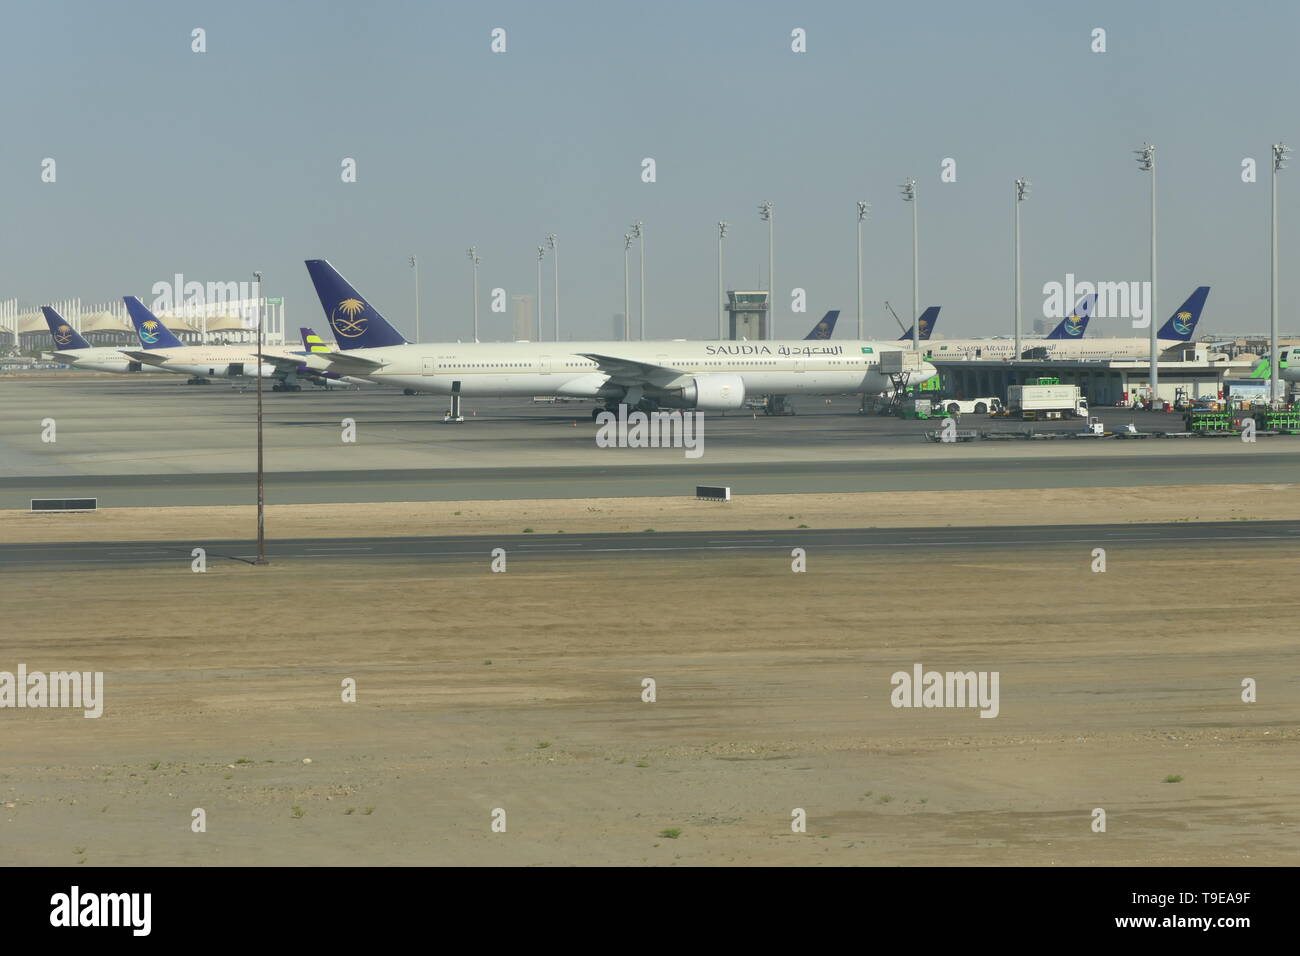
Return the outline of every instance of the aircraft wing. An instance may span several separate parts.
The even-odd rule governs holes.
[[[279,370],[288,372],[304,367],[317,372],[331,372],[341,376],[352,375],[363,375],[374,372],[384,367],[385,363],[348,354],[344,352],[292,354],[288,355],[264,353],[260,356],[263,361],[274,366]]]
[[[596,363],[600,371],[608,375],[611,382],[620,385],[641,385],[648,384],[660,386],[668,384],[685,374],[682,370],[660,365],[594,353],[578,353]]]
[[[163,367],[167,362],[167,357],[156,352],[144,351],[139,351],[123,349],[119,352],[134,360],[157,367]]]
[[[310,353],[303,358],[301,363],[319,371],[328,371],[343,375],[355,375],[364,376],[375,372],[385,367],[388,363],[366,358],[342,351]]]

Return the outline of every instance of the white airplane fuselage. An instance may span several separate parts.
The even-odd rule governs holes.
[[[1069,339],[1021,338],[1021,352],[1041,349],[1051,358],[1071,360],[1138,360],[1148,358],[1150,353],[1150,340],[1145,338],[1117,338]],[[968,340],[934,340],[922,343],[921,354],[927,358],[1018,359],[1013,339],[972,339]],[[1192,344],[1179,340],[1157,339],[1157,352],[1162,353],[1168,349],[1188,346]]]
[[[746,395],[842,394],[863,391],[876,394],[891,387],[890,379],[878,370],[881,352],[911,350],[904,344],[866,341],[790,341],[720,342],[698,341],[670,342],[458,343],[412,344],[354,350],[342,353],[385,364],[374,372],[347,371],[374,381],[436,394],[475,396],[550,395],[608,399],[619,398],[627,388],[622,376],[604,371],[589,353],[653,367],[646,372],[654,384],[645,388],[646,394],[690,387],[693,380],[717,376],[739,377]],[[914,385],[936,373],[928,363],[908,380]]]
[[[115,373],[119,374],[142,370],[142,363],[132,360],[115,347],[94,347],[87,349],[60,350],[52,354],[55,359],[63,361],[75,368]]]
[[[259,375],[265,378],[276,378],[276,366],[259,362],[255,346],[217,346],[197,345],[147,350],[151,356],[156,356],[162,363],[156,366],[161,370],[203,378],[255,379]],[[295,354],[292,350],[282,347],[267,347],[264,354],[290,357]]]

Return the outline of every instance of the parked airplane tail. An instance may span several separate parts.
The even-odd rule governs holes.
[[[924,310],[919,319],[919,340],[924,341],[930,339],[940,310],[940,306],[930,306]],[[904,334],[900,337],[899,341],[911,340],[913,336],[913,328],[909,327]]]
[[[74,329],[64,320],[56,310],[48,306],[42,306],[42,311],[49,327],[56,350],[63,351],[75,349],[87,349],[91,348],[90,344]]]
[[[183,343],[135,296],[125,296],[124,301],[142,346],[147,350],[182,347]]]
[[[1201,286],[1196,289],[1182,305],[1157,332],[1158,339],[1188,342],[1192,339],[1210,290],[1210,286]]]
[[[304,349],[309,353],[328,353],[333,351],[315,331],[308,327],[300,327],[300,333]]]
[[[831,338],[839,315],[839,310],[829,310],[805,337],[805,340],[826,340]]]
[[[1064,318],[1045,338],[1055,340],[1079,339],[1083,337],[1088,323],[1094,313],[1097,297],[1095,293],[1091,293],[1081,298],[1070,315]]]
[[[406,339],[372,306],[356,290],[326,259],[306,260],[306,266],[328,321],[335,335],[339,348],[345,350],[408,344]]]

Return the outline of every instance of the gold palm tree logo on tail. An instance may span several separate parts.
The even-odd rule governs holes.
[[[368,324],[368,319],[361,314],[365,309],[365,303],[359,299],[349,298],[340,302],[330,317],[330,322],[336,333],[345,337],[352,338],[358,337],[364,333]]]

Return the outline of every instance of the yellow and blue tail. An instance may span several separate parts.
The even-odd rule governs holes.
[[[182,347],[183,343],[135,296],[125,296],[124,301],[142,346],[147,350]]]

